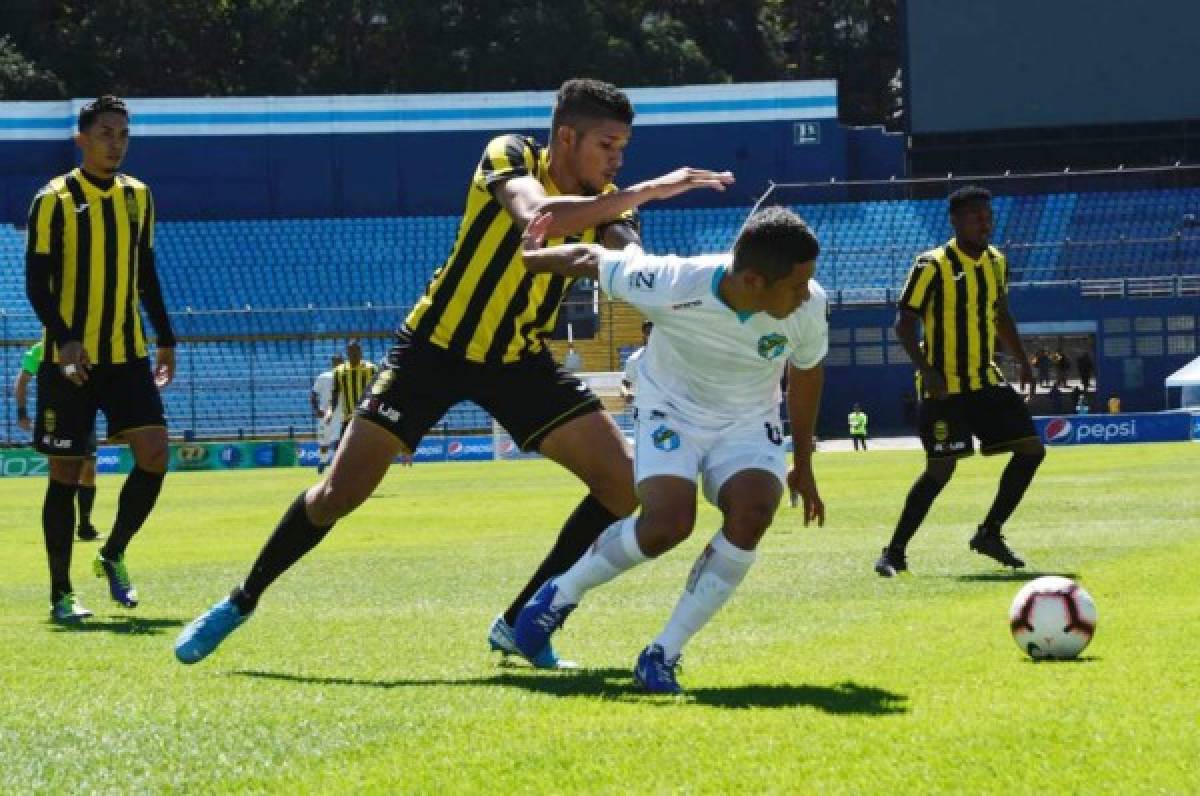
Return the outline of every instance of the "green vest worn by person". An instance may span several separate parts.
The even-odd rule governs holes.
[[[848,415],[849,430],[851,435],[866,435],[867,431],[867,425],[868,419],[866,414],[860,411],[852,412]]]

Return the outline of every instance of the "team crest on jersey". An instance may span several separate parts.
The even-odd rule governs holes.
[[[135,222],[139,221],[140,219],[137,202],[132,190],[125,195],[125,200],[127,215],[129,219]]]
[[[784,335],[777,333],[771,333],[760,338],[757,345],[758,354],[765,359],[772,360],[781,356],[784,352],[786,347],[787,339]]]
[[[673,430],[668,428],[664,425],[657,428],[652,434],[652,440],[655,448],[667,452],[671,452],[676,450],[680,447],[681,441],[679,435]]]
[[[48,434],[52,434],[56,431],[57,420],[55,411],[51,409],[45,409],[43,416],[43,423],[44,429]]]
[[[938,420],[934,425],[933,432],[935,440],[939,442],[943,442],[947,440],[949,436],[949,431],[948,424],[944,421]]]

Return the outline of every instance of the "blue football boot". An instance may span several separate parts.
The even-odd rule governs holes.
[[[661,645],[652,644],[643,650],[639,656],[633,673],[635,681],[647,692],[659,694],[682,694],[683,690],[676,679],[676,670],[679,665],[680,655],[668,660]]]
[[[190,664],[201,661],[215,650],[226,637],[249,618],[249,614],[242,614],[236,605],[227,597],[213,606],[186,626],[177,638],[174,647],[176,657],[181,663]]]
[[[504,619],[503,615],[498,615],[489,629],[488,643],[491,650],[500,652],[503,656],[514,655],[526,658],[535,668],[544,669],[576,668],[576,664],[558,658],[551,644],[547,643],[535,656],[528,658],[521,652],[517,645],[513,634],[513,630]]]
[[[553,603],[558,590],[555,580],[551,579],[542,586],[521,610],[513,627],[513,634],[516,645],[521,654],[528,658],[534,653],[549,645],[551,635],[562,626],[576,605],[572,603],[554,608]]]

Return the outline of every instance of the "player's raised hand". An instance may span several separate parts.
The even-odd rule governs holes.
[[[522,251],[537,251],[543,247],[549,230],[554,221],[553,213],[539,212],[527,225],[522,235]]]
[[[721,191],[734,182],[733,172],[725,171],[719,172],[689,167],[684,167],[643,183],[637,187],[647,190],[657,199],[667,199],[695,189],[706,188]]]
[[[176,369],[175,348],[159,346],[156,351],[154,374],[155,384],[159,389],[163,389],[173,381]]]

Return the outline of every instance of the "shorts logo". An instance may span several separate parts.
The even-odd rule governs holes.
[[[45,431],[52,435],[56,429],[57,419],[55,411],[51,409],[46,409],[43,414],[43,423]]]
[[[655,448],[667,452],[672,452],[678,449],[681,444],[680,438],[676,432],[664,426],[661,426],[652,432],[652,440]]]
[[[758,354],[765,359],[772,360],[781,356],[784,352],[786,347],[787,339],[784,335],[777,333],[771,333],[760,338],[757,345]]]
[[[949,428],[947,422],[940,420],[935,422],[933,429],[933,434],[936,441],[943,442],[949,438]]]
[[[371,388],[372,395],[381,395],[390,388],[395,377],[395,370],[390,369],[384,369],[376,379]]]

